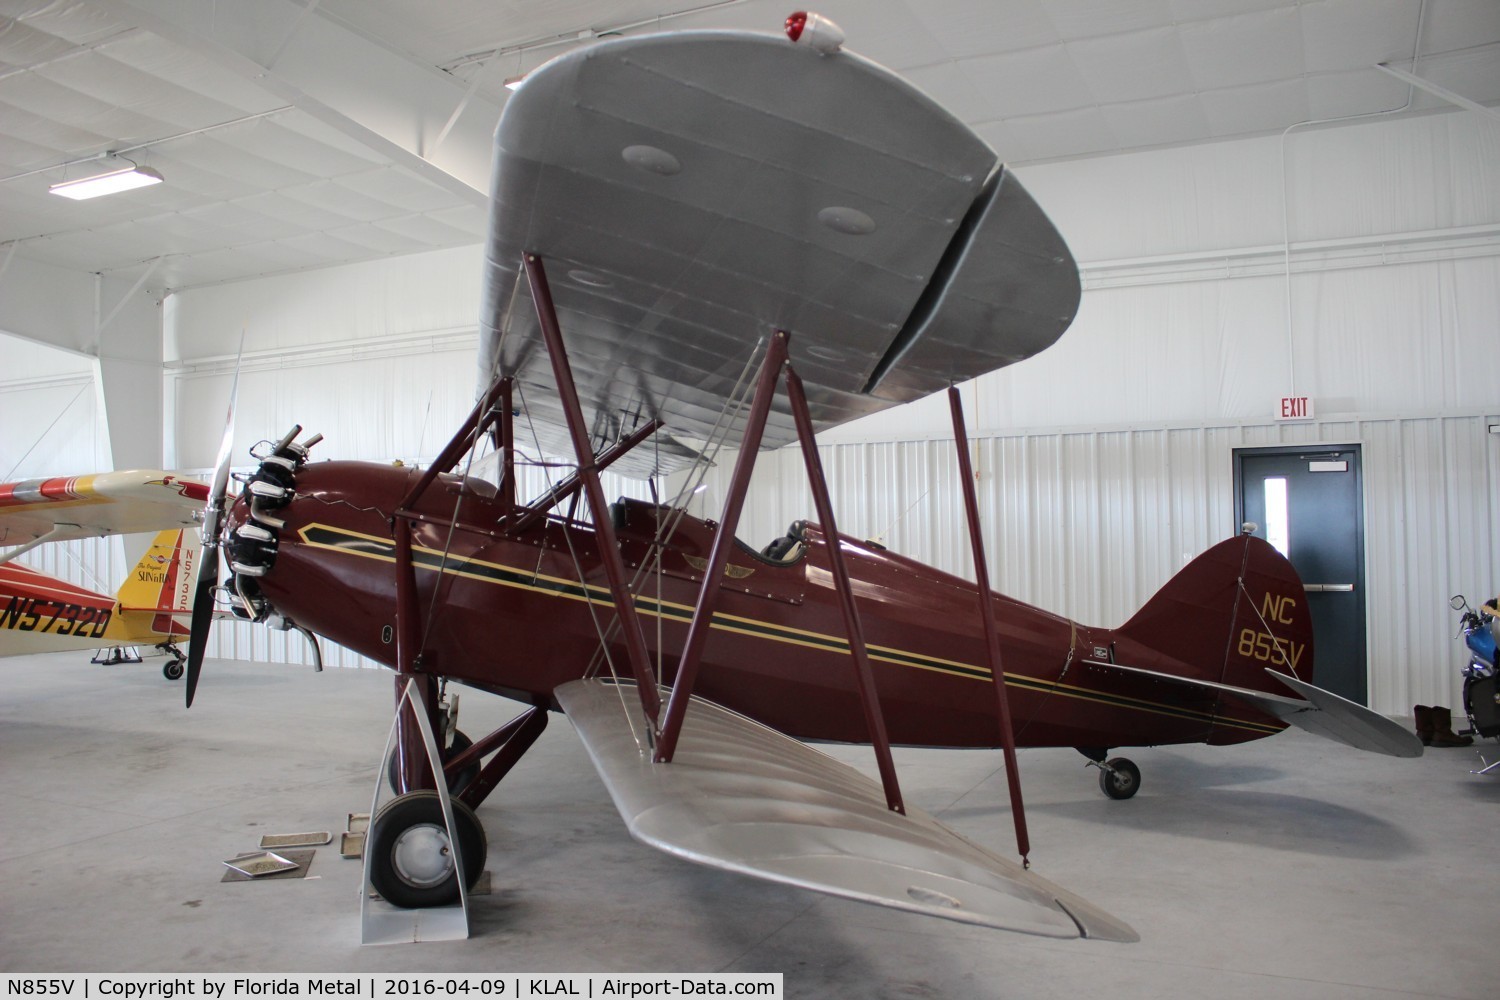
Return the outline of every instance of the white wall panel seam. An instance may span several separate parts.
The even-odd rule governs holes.
[[[1463,229],[1370,236],[1353,241],[1333,241],[1323,244],[1292,244],[1291,267],[1293,275],[1485,258],[1500,256],[1500,226],[1487,225]],[[1219,249],[1190,254],[1078,263],[1084,292],[1149,286],[1198,283],[1282,276],[1286,274],[1285,248],[1263,246]]]

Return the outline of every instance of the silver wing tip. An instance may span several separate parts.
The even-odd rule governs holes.
[[[1128,944],[1137,943],[1141,940],[1140,935],[1129,925],[1091,904],[1070,894],[1068,900],[1056,900],[1057,906],[1074,921],[1079,930],[1079,936],[1088,939]]]

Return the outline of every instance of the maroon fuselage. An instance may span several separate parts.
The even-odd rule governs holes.
[[[614,619],[593,529],[555,516],[515,534],[506,533],[503,507],[487,485],[444,476],[417,503],[412,545],[422,618],[420,670],[530,702],[549,700],[554,687],[599,667],[600,634]],[[783,565],[740,547],[731,554],[695,692],[799,739],[868,742],[840,611],[828,568],[826,538],[809,524],[802,555]],[[1191,677],[1202,672],[1115,630],[1088,628],[1001,595],[993,595],[1016,745],[1090,748],[1196,742],[1237,743],[1282,729],[1281,723],[1195,690],[1132,676],[1085,662],[1107,649],[1116,662]],[[1000,744],[997,703],[986,661],[975,584],[847,537],[844,547],[883,714],[893,744],[990,748]],[[309,463],[297,473],[295,499],[276,512],[284,521],[273,566],[257,583],[270,604],[301,626],[391,667],[396,665],[396,560],[390,519],[418,476],[414,470],[363,463]],[[685,515],[664,546],[659,572],[642,572],[634,590],[649,650],[670,685],[709,553],[713,528]],[[615,522],[626,567],[634,574],[650,562],[659,519],[678,513],[638,500],[616,506]],[[617,629],[607,643],[615,674],[630,675]],[[230,513],[233,526],[248,516],[243,500]]]

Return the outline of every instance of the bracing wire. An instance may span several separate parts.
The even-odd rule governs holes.
[[[931,491],[931,486],[906,508],[879,533],[873,537],[873,541],[883,544],[886,535],[905,519],[907,515],[925,500]]]
[[[651,554],[637,569],[629,584],[631,591],[636,593],[646,573],[655,573],[658,581],[658,601],[661,595],[662,560],[666,545],[686,515],[685,501],[705,478],[747,403],[751,387],[750,376],[766,342],[763,338],[748,356],[740,374],[706,441],[707,447],[700,451],[670,507],[671,515],[665,522],[658,521]],[[661,682],[663,647],[659,641],[657,659],[657,682]],[[591,676],[599,669],[599,658],[597,652],[585,676]],[[619,622],[617,617],[611,624],[606,642],[614,637]],[[661,606],[658,602],[658,635],[662,624]]]
[[[447,570],[452,547],[458,527],[462,504],[466,495],[476,455],[481,446],[480,436],[478,429],[487,414],[481,414],[475,425],[475,438],[468,450],[464,474],[464,483],[456,492],[448,529],[438,567],[438,578],[433,588],[425,621],[426,625],[418,643],[419,650],[425,649],[427,638],[436,622],[439,595],[452,586]]]
[[[619,683],[619,675],[609,651],[607,631],[600,619],[596,605],[572,537],[572,517],[563,522],[562,531],[595,631],[600,640],[598,651],[584,674],[585,678],[594,676],[600,654],[607,665],[623,713],[639,751],[646,752],[647,743],[637,731],[634,717],[625,700],[624,685]],[[545,454],[525,399],[523,386],[519,380],[515,383],[518,401],[538,454]],[[548,494],[554,487],[548,463],[540,463]],[[612,628],[618,625],[619,617],[617,613]]]
[[[1270,637],[1277,656],[1279,660],[1276,665],[1285,666],[1295,678],[1301,679],[1297,671],[1295,664],[1288,655],[1287,650],[1292,644],[1290,639],[1284,640],[1278,636],[1264,617],[1248,590],[1242,577],[1238,582],[1239,590],[1245,597],[1266,635]]]

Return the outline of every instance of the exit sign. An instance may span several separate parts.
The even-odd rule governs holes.
[[[1280,398],[1276,416],[1280,420],[1297,420],[1312,419],[1314,415],[1313,402],[1310,397],[1302,396],[1287,396]]]

